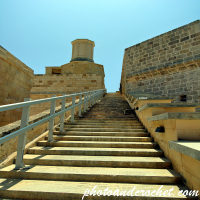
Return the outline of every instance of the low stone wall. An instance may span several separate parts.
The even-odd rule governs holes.
[[[183,178],[183,182],[192,190],[199,190],[200,186],[200,160],[195,159],[192,157],[181,153],[173,149],[169,148],[169,142],[172,141],[187,141],[187,140],[200,143],[200,113],[195,112],[195,108],[199,106],[199,104],[187,104],[177,103],[179,104],[170,103],[173,99],[166,101],[165,97],[156,98],[151,96],[146,99],[138,99],[144,95],[135,95],[137,96],[127,94],[126,99],[132,109],[139,109],[135,111],[137,116],[142,123],[153,138],[155,142],[157,142],[159,146],[164,152],[165,157],[171,160],[174,170],[181,174]],[[155,132],[157,127],[164,127],[164,132]]]
[[[25,97],[26,98],[30,98],[30,91],[32,87],[33,83],[34,76],[33,74],[33,70],[31,69],[18,59],[5,49],[4,48],[0,46],[0,105],[12,104],[13,103],[23,102]],[[21,118],[21,114],[22,110],[20,109],[15,109],[15,110],[3,112],[0,112],[0,126],[3,126],[18,120]]]
[[[200,142],[175,142],[169,141],[169,145],[170,159],[171,160],[173,164],[173,168],[184,177],[183,181],[184,181],[186,185],[187,185],[193,190],[199,190],[199,193],[200,191],[200,155],[199,157],[200,151],[198,147],[200,144]],[[180,152],[180,147],[177,147],[177,144],[181,145],[181,150]],[[199,200],[200,198],[200,193],[199,194]],[[196,155],[198,156],[193,156]]]

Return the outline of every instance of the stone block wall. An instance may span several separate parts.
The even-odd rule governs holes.
[[[4,48],[0,46],[0,105],[12,104],[13,103],[23,102],[25,97],[26,98],[30,98],[30,93],[33,83],[34,74],[33,76],[33,70],[31,69]],[[21,109],[14,109],[16,110],[12,110],[4,112],[0,112],[0,126],[3,126],[18,120],[21,118]]]
[[[104,83],[104,78],[102,75],[94,74],[54,74],[50,75],[35,75],[33,89],[32,87],[31,93],[34,94],[62,94],[71,94],[76,92],[76,93],[80,92],[94,90],[103,89],[105,88]]]
[[[187,102],[200,102],[200,82],[199,78],[200,74],[200,19],[191,23],[158,36],[133,46],[125,49],[124,59],[122,73],[124,75],[121,80],[123,93],[128,92],[150,93],[156,95],[164,95],[174,97],[176,102],[180,102],[180,95],[187,95]]]

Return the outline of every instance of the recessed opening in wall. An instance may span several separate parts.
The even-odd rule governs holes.
[[[52,69],[52,74],[61,74],[61,69]]]
[[[180,95],[180,101],[184,102],[187,101],[187,95]]]

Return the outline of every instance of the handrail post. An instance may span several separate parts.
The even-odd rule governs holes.
[[[23,158],[25,146],[26,144],[27,132],[24,133],[18,136],[17,154],[15,169],[25,168],[25,164],[23,162]],[[28,123],[29,119],[30,110],[30,106],[25,106],[27,107],[23,107],[21,120],[20,129],[26,127]],[[24,101],[29,101],[32,99],[28,98],[24,98]]]
[[[71,111],[71,122],[74,122],[74,116],[75,108],[72,108]],[[72,106],[76,105],[75,104],[75,101],[76,97],[75,94],[72,98]]]
[[[60,132],[64,132],[64,125],[65,117],[65,113],[62,113],[60,117]],[[66,98],[63,98],[62,100],[61,111],[65,109]],[[64,97],[66,94],[63,94]]]
[[[86,112],[86,102],[84,102],[84,107],[84,112]],[[84,101],[86,100],[86,94],[84,94]]]
[[[89,97],[89,93],[88,91],[87,96],[86,109],[87,110],[89,110],[88,105]]]
[[[97,92],[95,90],[94,94],[95,98],[94,96],[94,105],[96,102],[96,96],[95,96]]]
[[[92,92],[89,92],[90,98],[90,103],[89,107],[91,108],[91,100],[92,102],[91,96]]]
[[[92,92],[92,107],[94,104],[94,96],[95,92]]]
[[[53,119],[50,119],[49,122],[49,129],[48,138],[48,142],[50,142],[54,141],[53,136],[54,121],[54,117]],[[56,100],[51,100],[51,102],[50,115],[51,115],[55,114]],[[52,95],[52,97],[56,97],[56,95]]]
[[[79,97],[79,103],[83,102],[82,101],[82,94],[80,94]],[[81,103],[79,106],[79,117],[81,117]]]

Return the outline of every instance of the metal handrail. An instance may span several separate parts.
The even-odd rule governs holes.
[[[20,108],[31,105],[42,103],[48,102],[54,100],[60,100],[64,98],[67,98],[80,95],[86,94],[89,92],[85,92],[81,93],[77,93],[68,95],[66,95],[59,97],[54,97],[42,99],[36,100],[34,100],[23,102],[11,104],[0,106],[0,112],[1,112],[14,109]],[[88,91],[90,92],[94,92],[103,90],[107,90],[105,89],[100,89],[102,90],[98,90]]]
[[[48,140],[49,142],[54,141],[53,136],[54,118],[60,115],[60,131],[64,131],[64,120],[65,112],[71,110],[71,122],[74,122],[74,115],[75,107],[79,106],[79,116],[81,116],[81,105],[84,104],[84,111],[88,110],[88,106],[90,102],[90,107],[95,104],[96,101],[101,98],[106,91],[106,89],[100,89],[102,90],[87,91],[87,92],[71,94],[72,95],[64,95],[60,97],[55,97],[31,101],[30,99],[25,99],[24,102],[6,105],[0,106],[0,112],[1,112],[18,108],[23,108],[22,113],[20,129],[12,133],[1,138],[0,139],[0,144],[4,143],[9,140],[13,138],[18,136],[17,155],[15,170],[16,169],[24,168],[25,166],[23,162],[23,157],[26,141],[27,131],[28,131],[34,128],[39,125],[49,121],[49,127]],[[50,116],[49,116],[34,123],[30,125],[28,125],[30,109],[31,104],[32,105],[39,104],[41,103],[48,102],[51,101],[51,103]],[[61,111],[55,113],[56,100],[62,100]],[[70,98],[68,97],[72,97],[72,106],[65,108],[66,100],[66,98]],[[79,96],[79,103],[75,104],[76,96]],[[84,95],[84,99],[82,102],[82,95]]]

